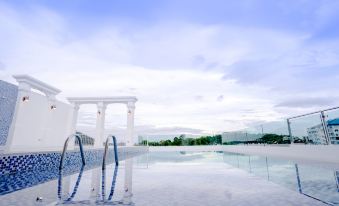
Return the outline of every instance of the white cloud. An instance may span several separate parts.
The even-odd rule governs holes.
[[[81,37],[76,35],[61,15],[41,7],[34,8],[29,19],[25,18],[27,14],[21,14],[3,4],[0,8],[0,39],[7,39],[0,46],[0,78],[12,81],[10,75],[18,73],[27,73],[62,89],[62,98],[69,96],[95,96],[134,95],[138,97],[136,116],[136,125],[148,127],[151,133],[152,128],[172,128],[172,130],[183,131],[178,128],[190,128],[194,131],[208,132],[240,129],[257,122],[273,121],[297,111],[292,108],[278,108],[274,106],[295,97],[288,94],[295,89],[285,86],[299,82],[306,84],[308,79],[292,75],[307,74],[304,65],[321,66],[332,66],[338,63],[335,47],[323,44],[305,47],[303,43],[310,35],[303,33],[290,33],[260,28],[248,28],[220,25],[203,25],[187,23],[178,23],[158,24],[141,29],[133,29],[130,34],[118,26],[108,25]],[[120,105],[108,111],[107,128],[125,128],[125,108]],[[95,109],[89,108],[81,111],[81,126],[94,124]],[[334,49],[328,51],[329,46]]]

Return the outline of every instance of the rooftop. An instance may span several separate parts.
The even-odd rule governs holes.
[[[337,119],[328,120],[327,122],[329,126],[332,125],[339,125],[339,118],[335,118]]]

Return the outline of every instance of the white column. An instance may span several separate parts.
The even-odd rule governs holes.
[[[76,127],[78,119],[78,115],[80,106],[79,104],[73,103],[73,110],[71,120],[71,125],[68,132],[68,136],[72,135],[76,133]],[[70,141],[68,146],[70,150],[71,149],[74,149],[74,143],[75,143],[74,141]]]
[[[127,105],[127,129],[126,146],[133,146],[133,137],[134,125],[134,121],[135,103],[133,102],[128,102]]]
[[[98,148],[103,147],[104,137],[103,138],[105,127],[104,129],[105,123],[105,116],[106,106],[103,102],[99,102],[97,105],[97,112],[96,129],[96,137],[94,146]]]
[[[18,129],[22,126],[17,124],[17,117],[24,104],[27,104],[29,100],[31,92],[31,87],[30,85],[26,83],[20,82],[18,86],[18,92],[15,109],[14,112],[12,119],[12,122],[9,131],[6,143],[5,150],[6,152],[10,152],[12,148],[13,139],[15,130],[16,127]]]
[[[80,105],[75,103],[73,105],[72,123],[70,124],[72,124],[70,130],[70,135],[75,134],[76,130],[76,127],[78,119],[78,115],[80,107]]]
[[[124,194],[122,202],[126,205],[130,205],[132,202],[132,195],[133,197],[132,188],[132,183],[133,165],[133,158],[131,158],[126,160],[125,161],[125,172],[124,189]]]

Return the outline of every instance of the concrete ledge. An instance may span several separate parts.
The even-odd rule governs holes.
[[[149,151],[152,152],[163,152],[168,151],[166,152],[173,151],[184,151],[201,152],[218,151],[223,151],[223,148],[226,146],[220,145],[211,145],[207,146],[155,146],[149,147]]]
[[[281,158],[290,160],[311,162],[333,164],[339,164],[339,145],[264,145],[237,145],[233,146],[227,145],[212,145],[210,146],[180,146],[154,147],[150,147],[149,151],[153,152],[160,151],[189,151],[193,152],[216,151],[220,151],[236,153],[253,155],[257,155],[271,157]]]

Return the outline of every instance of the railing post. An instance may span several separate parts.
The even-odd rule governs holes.
[[[295,168],[296,172],[297,181],[299,193],[303,194],[301,193],[303,193],[302,190],[300,178],[298,166],[299,165],[295,164]]]
[[[321,111],[321,116],[320,114],[323,130],[324,130],[324,134],[326,142],[328,145],[331,144],[331,140],[329,136],[328,131],[327,123],[324,113],[324,111]]]
[[[291,130],[291,126],[290,119],[287,119],[288,132],[289,134],[291,144],[293,144],[294,143]]]

